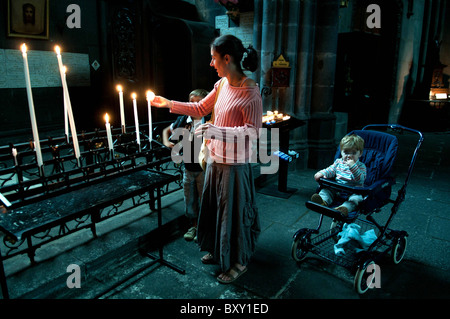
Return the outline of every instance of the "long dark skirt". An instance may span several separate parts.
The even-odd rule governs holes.
[[[202,203],[199,216],[197,237],[201,250],[209,252],[213,255],[214,259],[221,267],[222,271],[226,271],[236,263],[247,265],[255,250],[256,242],[260,232],[260,226],[258,212],[255,203],[255,188],[250,164],[228,165],[217,163],[212,163],[207,166],[202,198]]]

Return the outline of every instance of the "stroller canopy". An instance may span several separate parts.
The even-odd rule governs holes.
[[[398,146],[398,141],[395,136],[383,132],[366,130],[355,130],[347,134],[350,135],[354,134],[358,135],[364,139],[364,150],[360,160],[362,162],[366,165],[367,171],[367,175],[364,185],[369,186],[381,179],[385,179],[389,177],[397,154]],[[339,158],[341,155],[340,147],[339,146],[336,154],[335,159]]]

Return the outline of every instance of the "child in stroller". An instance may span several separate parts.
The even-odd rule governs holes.
[[[344,136],[340,142],[340,147],[341,157],[335,159],[334,163],[327,168],[321,170],[314,175],[315,180],[319,182],[320,178],[335,179],[337,183],[350,186],[363,186],[364,184],[367,172],[365,164],[359,160],[363,152],[364,146],[364,139],[358,135],[354,134]],[[339,191],[333,188],[323,187],[319,193],[312,194],[311,201],[318,204],[328,206],[332,203],[336,195],[339,195]],[[363,201],[363,196],[359,194],[350,194],[347,200],[339,206],[335,208],[338,211],[345,217],[347,217],[349,212],[354,211],[358,204]]]
[[[380,261],[385,254],[391,254],[393,262],[397,264],[402,260],[406,250],[408,235],[406,231],[389,229],[389,226],[405,197],[406,187],[412,171],[418,151],[423,141],[422,132],[395,124],[371,124],[360,130],[351,131],[348,135],[356,134],[364,140],[364,152],[358,160],[366,165],[366,174],[363,186],[350,186],[325,177],[318,178],[319,189],[330,188],[337,189],[340,196],[335,196],[334,202],[327,206],[318,204],[309,200],[305,204],[310,211],[319,213],[319,220],[316,228],[301,228],[294,234],[291,252],[293,259],[297,262],[303,261],[309,252],[355,272],[354,288],[360,294],[365,292],[372,287],[372,281],[375,277],[373,271],[368,271],[371,265]],[[396,136],[380,131],[384,129],[393,131],[400,135],[406,132],[418,134],[420,138],[412,156],[403,184],[399,186],[398,195],[391,200],[391,191],[396,182],[394,176],[401,177],[393,168],[397,153],[399,144]],[[373,230],[377,238],[367,247],[357,251],[351,251],[341,254],[335,250],[336,240],[339,233],[345,229],[347,225],[356,224],[361,231]],[[346,216],[334,208],[347,200],[342,194],[344,193],[348,195],[357,194],[362,195],[363,199],[355,209]],[[320,231],[325,216],[332,218],[332,222],[328,230]],[[387,204],[392,204],[390,215],[381,214],[376,218],[378,212]],[[335,160],[343,155],[339,148],[335,155]],[[376,219],[384,220],[384,225],[380,224]]]

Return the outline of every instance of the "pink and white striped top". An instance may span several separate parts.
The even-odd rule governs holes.
[[[205,133],[204,137],[212,139],[208,145],[212,159],[217,162],[226,164],[256,162],[256,154],[252,148],[257,145],[255,142],[259,135],[259,130],[262,125],[262,101],[258,86],[252,87],[236,87],[229,85],[227,79],[223,78],[224,82],[215,105],[215,118],[214,125]],[[193,117],[202,117],[209,114],[213,109],[217,90],[220,80],[214,85],[214,89],[202,100],[198,102],[181,102],[173,101],[172,113],[189,115]]]

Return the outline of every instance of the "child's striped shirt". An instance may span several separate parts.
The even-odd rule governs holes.
[[[337,158],[333,164],[326,168],[320,171],[326,178],[335,178],[337,182],[339,182],[353,186],[363,186],[367,173],[365,164],[358,160],[355,164],[350,167],[344,163],[342,158]]]

